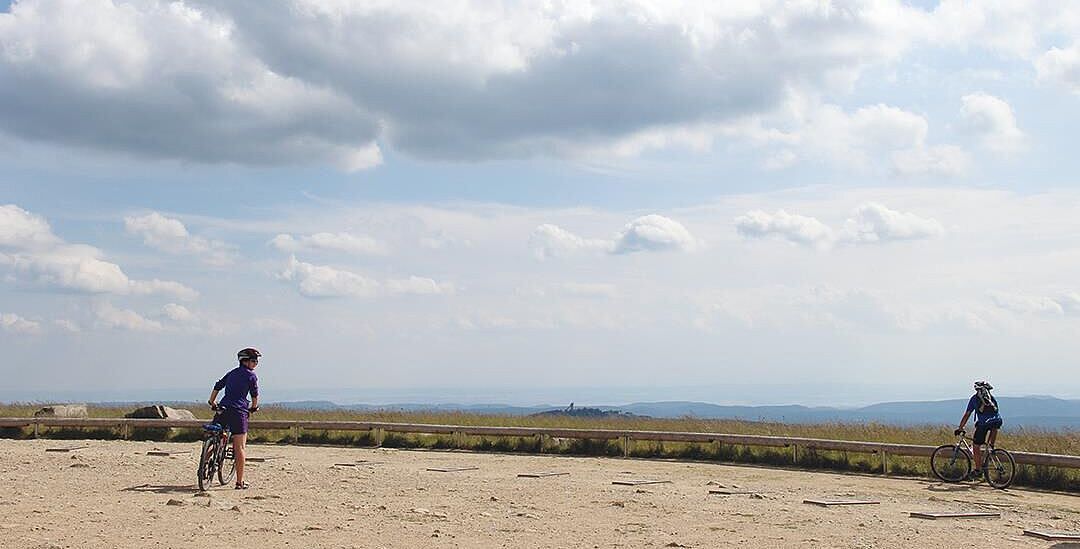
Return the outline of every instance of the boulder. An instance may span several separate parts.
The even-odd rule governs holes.
[[[139,408],[125,415],[126,418],[149,419],[167,419],[190,420],[196,419],[193,413],[187,410],[177,409],[161,405],[156,405]]]
[[[49,417],[72,418],[88,418],[87,408],[85,404],[73,404],[71,405],[52,405],[43,407],[34,413],[34,417]]]

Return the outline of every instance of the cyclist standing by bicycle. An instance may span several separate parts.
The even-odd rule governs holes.
[[[236,465],[236,489],[246,489],[250,486],[244,480],[245,455],[249,413],[257,411],[259,395],[257,376],[254,371],[262,354],[255,348],[246,348],[238,351],[239,366],[225,374],[214,386],[208,401],[211,408],[219,411],[214,421],[229,427],[231,431],[233,452]],[[220,403],[216,403],[217,394],[224,388],[225,394]],[[251,401],[247,401],[250,393]]]
[[[967,407],[959,426],[953,433],[958,436],[963,433],[968,420],[971,414],[975,412],[975,431],[973,437],[974,469],[971,473],[970,480],[978,479],[982,474],[982,466],[983,458],[980,446],[987,443],[993,448],[998,431],[1003,426],[1003,420],[1000,415],[998,403],[991,393],[992,387],[988,382],[980,380],[974,383],[975,394],[969,399]]]

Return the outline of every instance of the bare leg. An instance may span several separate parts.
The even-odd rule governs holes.
[[[992,429],[989,433],[988,438],[988,442],[991,447],[993,447],[996,443],[996,437],[998,433],[998,429]]]
[[[244,469],[246,457],[246,434],[233,435],[233,453],[236,465],[236,484],[243,484],[244,474]]]
[[[972,447],[973,449],[975,469],[977,471],[981,470],[982,465],[982,461],[981,445],[976,444]]]

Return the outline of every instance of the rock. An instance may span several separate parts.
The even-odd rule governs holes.
[[[73,404],[71,405],[52,405],[43,407],[34,413],[34,417],[53,417],[76,418],[88,418],[87,408],[85,404]]]
[[[180,500],[174,499],[169,499],[166,503],[167,506],[183,506],[184,502]]]
[[[83,463],[75,463],[68,466],[71,468],[87,468],[91,467],[87,464]]]
[[[147,419],[166,419],[189,420],[197,419],[191,411],[173,408],[161,405],[156,405],[139,408],[125,415],[126,418]]]
[[[242,513],[242,509],[238,506],[240,505],[234,505],[228,510],[234,511],[240,513]]]

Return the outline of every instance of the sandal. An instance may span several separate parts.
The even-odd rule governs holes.
[[[236,483],[234,489],[238,490],[242,490],[247,489],[251,486],[248,483],[244,482],[242,483]]]

